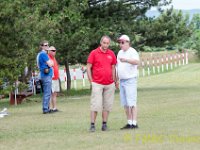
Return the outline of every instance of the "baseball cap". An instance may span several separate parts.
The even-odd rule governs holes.
[[[51,50],[56,51],[56,48],[54,46],[50,46],[47,50],[49,51],[53,51]]]
[[[118,40],[119,41],[126,41],[130,42],[130,38],[126,35],[121,35]]]

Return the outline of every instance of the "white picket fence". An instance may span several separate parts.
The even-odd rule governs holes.
[[[77,80],[82,80],[82,87],[85,88],[86,86],[86,80],[88,79],[87,77],[86,68],[87,67],[83,66],[80,68],[71,68],[70,71],[71,79],[73,83],[73,88],[75,89],[79,88],[77,87],[78,83],[77,85]],[[60,77],[61,81],[64,81],[65,89],[67,89],[67,82],[66,69],[62,70],[60,70],[59,73],[60,73]]]
[[[139,66],[138,67],[138,77],[143,77],[158,74],[173,70],[174,69],[181,66],[187,65],[189,61],[188,56],[188,51],[183,52],[181,53],[168,54],[160,55],[153,56],[153,53],[149,56],[145,58],[144,59],[141,55],[140,60],[141,62]],[[85,66],[80,67],[82,68],[71,68],[70,71],[71,79],[73,83],[73,88],[76,89],[79,87],[76,87],[81,85],[76,83],[78,79],[80,84],[80,80],[82,80],[82,88],[85,88],[86,86],[87,75]],[[62,70],[59,70],[60,76],[60,78],[63,83],[64,80],[64,86],[66,90],[67,88],[67,84],[66,69]],[[14,94],[15,92],[15,102],[16,100],[16,96],[18,93],[18,81],[16,81],[15,89]],[[36,94],[35,83],[32,87],[32,91],[35,95]],[[33,82],[34,83],[34,79],[33,76],[35,76],[33,72],[32,74]]]
[[[138,77],[150,76],[150,75],[163,73],[164,72],[169,71],[181,66],[189,64],[188,63],[188,51],[185,52],[172,54],[167,54],[154,57],[154,56],[145,59],[143,58],[139,59],[141,60],[141,64],[138,67]]]
[[[157,52],[155,57],[153,52],[147,57],[140,56],[140,64],[138,67],[138,77],[143,77],[162,73],[173,70],[174,69],[181,66],[189,64],[188,63],[188,51],[184,51],[186,52],[170,54],[166,54],[158,55]],[[80,84],[80,80],[82,80],[82,88],[85,88],[86,86],[87,75],[85,66],[83,66],[79,68],[70,68],[70,73],[72,82],[72,86],[75,90],[76,89],[81,85],[76,83],[78,79]],[[64,86],[65,90],[67,88],[67,84],[66,69],[60,70],[59,69],[60,77],[61,81],[64,82]],[[35,85],[33,85],[33,93],[35,93]]]
[[[151,55],[151,57],[147,57],[146,59],[141,57],[140,60],[141,60],[141,64],[138,67],[138,77],[143,77],[162,73],[173,70],[174,69],[181,66],[189,64],[188,63],[188,51],[186,51],[186,52],[170,54],[168,54],[156,56]],[[73,84],[73,88],[76,89],[77,89],[77,80],[82,80],[82,87],[84,88],[86,85],[85,80],[87,80],[87,73],[83,70],[87,69],[83,66],[82,68],[78,68],[76,69],[74,68],[70,69],[70,73]],[[67,88],[67,82],[66,73],[65,69],[60,71],[61,78],[62,79],[60,80],[65,82],[65,88]],[[63,76],[63,78],[61,74],[65,75]]]

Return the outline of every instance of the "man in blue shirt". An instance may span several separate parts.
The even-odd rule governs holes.
[[[48,41],[42,41],[40,44],[40,51],[37,57],[37,64],[39,68],[40,72],[40,77],[42,82],[43,92],[43,97],[42,106],[43,114],[45,114],[50,113],[49,106],[50,99],[51,95],[52,81],[53,71],[52,69],[53,63],[49,58],[47,53],[49,49]]]

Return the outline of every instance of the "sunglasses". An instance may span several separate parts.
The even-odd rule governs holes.
[[[44,46],[49,46],[47,45],[41,45]]]
[[[129,43],[129,41],[119,41],[119,45],[120,44],[124,45],[125,43]]]
[[[118,43],[124,45],[126,43],[123,41]]]
[[[56,52],[56,50],[51,50],[52,52]]]

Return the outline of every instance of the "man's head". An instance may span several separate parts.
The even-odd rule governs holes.
[[[102,37],[100,41],[100,43],[102,50],[107,50],[109,46],[111,41],[110,37],[105,35],[105,36]]]
[[[130,46],[130,38],[126,35],[121,35],[118,40],[118,42],[120,46],[121,49],[123,50],[127,50]]]
[[[40,50],[48,50],[49,46],[49,45],[48,41],[44,40],[45,41],[41,41],[40,44]]]
[[[56,48],[54,46],[50,46],[48,50],[50,54],[50,55],[55,56],[56,54]]]

